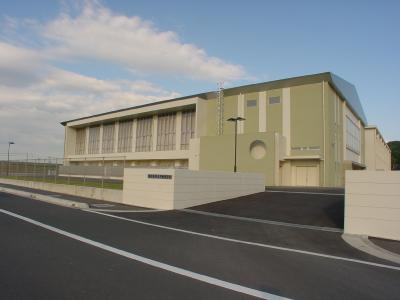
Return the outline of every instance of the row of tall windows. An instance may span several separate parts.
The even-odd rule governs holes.
[[[190,111],[186,111],[182,112],[181,134],[181,150],[185,150],[189,149],[189,142],[191,138],[194,138],[195,132],[195,112],[196,111],[192,110]]]
[[[152,150],[152,148],[153,118],[151,117],[147,117],[145,118],[141,118],[137,119],[136,141],[136,149],[135,147],[136,152],[148,152]]]
[[[150,152],[153,148],[153,116],[136,119],[136,124],[135,149],[133,149],[133,120],[120,121],[117,128],[116,123],[107,123],[103,125],[102,134],[99,125],[86,128],[80,128],[76,130],[76,141],[75,154],[82,155],[86,153],[86,140],[88,140],[88,154],[99,154],[101,149],[101,153],[125,153],[134,151],[137,152]],[[157,126],[156,151],[170,151],[176,149],[176,112],[158,115]],[[182,111],[181,130],[181,138],[180,149],[185,150],[189,149],[189,140],[195,136],[195,110]]]
[[[357,154],[360,154],[361,142],[360,133],[360,129],[347,115],[346,118],[346,147],[351,151]]]
[[[158,116],[157,131],[157,140],[156,151],[166,151],[175,149],[176,119],[176,113],[171,113]]]

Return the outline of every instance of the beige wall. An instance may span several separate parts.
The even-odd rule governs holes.
[[[123,203],[138,206],[159,209],[180,209],[188,207],[227,199],[264,191],[264,177],[262,174],[250,173],[238,173],[215,171],[198,171],[179,169],[125,169],[124,178]],[[170,178],[149,178],[149,175],[157,175],[170,176]]]
[[[356,234],[365,235],[389,239],[400,240],[400,172],[390,171],[346,171],[345,217],[344,232],[350,234]]]
[[[50,191],[55,193],[59,193],[83,197],[121,203],[122,201],[122,190],[104,189],[98,188],[73,185],[57,184],[48,183],[44,182],[39,182],[18,180],[4,179],[0,179],[1,183],[9,184],[31,188],[36,189]]]
[[[383,170],[387,171],[391,170],[391,153],[390,149],[380,134],[376,127],[366,127],[365,130],[365,163],[368,170]]]
[[[262,133],[242,134],[238,135],[237,154],[237,170],[240,172],[252,172],[265,174],[265,185],[278,185],[279,177],[279,133],[266,132]],[[199,143],[199,170],[210,170],[233,171],[234,163],[234,134],[228,135],[201,137]],[[257,141],[265,144],[265,154],[252,152],[252,144]],[[234,126],[232,123],[225,126]]]

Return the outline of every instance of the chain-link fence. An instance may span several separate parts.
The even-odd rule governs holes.
[[[110,189],[122,189],[123,185],[123,176],[125,164],[125,157],[111,157],[103,158],[101,157],[88,160],[81,159],[49,158],[20,159],[0,160],[0,177],[4,178],[31,181],[45,182],[59,184],[64,184],[95,187]]]

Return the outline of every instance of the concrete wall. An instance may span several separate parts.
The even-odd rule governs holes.
[[[122,190],[104,189],[98,188],[73,185],[56,184],[43,182],[28,181],[7,179],[0,178],[0,183],[10,184],[25,187],[49,191],[56,193],[72,195],[76,196],[108,201],[120,203],[122,202]]]
[[[372,171],[376,170],[380,170],[391,171],[391,153],[390,149],[384,140],[379,131],[376,127],[365,127],[365,162],[367,169]]]
[[[392,171],[346,171],[345,217],[344,232],[351,234],[359,234],[389,239],[400,240],[400,172]]]
[[[248,173],[239,173],[215,171],[197,171],[181,169],[125,169],[124,180],[123,203],[137,206],[161,209],[179,209],[236,197],[264,191],[264,177],[262,174]]]

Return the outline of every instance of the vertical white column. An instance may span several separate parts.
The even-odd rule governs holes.
[[[176,137],[175,144],[175,150],[181,150],[181,141],[182,123],[182,111],[178,111],[176,115],[176,128],[175,133]]]
[[[118,142],[119,126],[119,121],[116,121],[115,125],[114,142],[114,151],[112,152],[117,153],[118,151]]]
[[[132,131],[132,152],[136,152],[136,140],[137,124],[137,119],[135,119],[133,120]]]
[[[240,117],[245,118],[244,107],[244,95],[242,94],[241,93],[238,97],[238,101],[237,116]],[[238,122],[238,134],[243,134],[244,132],[244,122]]]
[[[263,92],[259,92],[259,132],[266,132],[266,102],[267,96],[266,91],[261,91]]]
[[[157,145],[157,139],[158,121],[158,115],[154,115],[153,118],[153,123],[152,140],[152,151],[156,151]]]
[[[282,91],[282,133],[284,137],[285,135],[286,141],[286,155],[290,157],[291,143],[291,121],[290,123],[291,115],[290,107],[291,105],[290,92],[290,88],[283,88]]]
[[[103,150],[102,152],[103,145],[102,147],[103,143],[103,124],[100,125],[99,136],[99,149],[98,153],[101,154],[102,154]]]
[[[88,154],[89,140],[89,127],[86,127],[85,130],[86,131],[85,138],[85,154]]]

